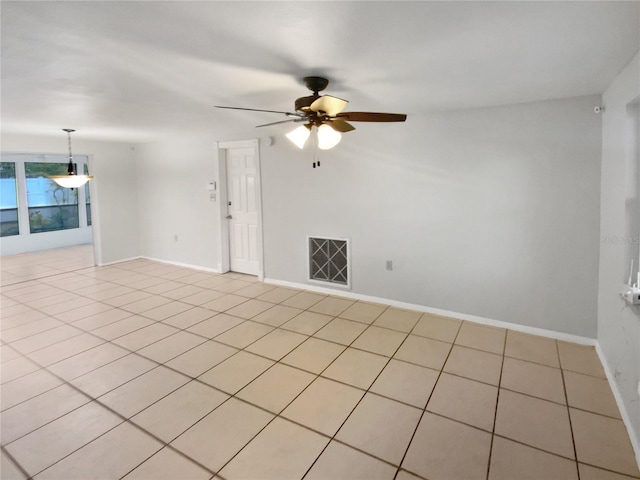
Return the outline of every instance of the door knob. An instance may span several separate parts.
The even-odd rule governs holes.
[[[231,214],[228,215],[224,218],[228,219],[232,219],[233,218]]]

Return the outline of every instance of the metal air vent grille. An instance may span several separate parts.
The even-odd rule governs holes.
[[[309,279],[311,280],[331,283],[346,286],[350,286],[349,269],[349,245],[347,239],[336,239],[330,238],[308,237],[309,265]]]

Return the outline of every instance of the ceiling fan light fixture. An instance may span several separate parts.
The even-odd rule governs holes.
[[[312,91],[313,95],[302,97],[295,100],[295,112],[280,111],[241,107],[215,105],[219,108],[283,114],[289,119],[281,121],[267,123],[257,126],[262,127],[291,122],[307,122],[307,124],[297,128],[286,135],[298,148],[302,149],[313,132],[314,148],[326,150],[332,148],[340,142],[341,134],[356,130],[350,122],[405,122],[407,114],[401,114],[377,112],[342,112],[349,101],[329,95],[322,95],[318,93],[327,87],[329,80],[323,77],[310,76],[303,79],[308,89]],[[317,131],[312,132],[315,126]]]
[[[298,127],[292,131],[286,134],[286,137],[295,144],[298,148],[302,149],[311,134],[309,126],[303,125]]]
[[[83,185],[94,177],[90,175],[77,175],[73,161],[71,146],[71,139],[70,134],[76,130],[70,129],[62,129],[67,133],[69,150],[69,161],[67,171],[68,171],[67,175],[57,175],[49,176],[48,178],[52,179],[55,183],[64,188],[77,188]]]
[[[331,149],[339,143],[341,139],[341,134],[335,130],[330,126],[326,124],[323,124],[318,127],[317,137],[318,135],[318,148],[324,150]]]

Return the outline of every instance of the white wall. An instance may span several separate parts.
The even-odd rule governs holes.
[[[276,137],[273,147],[261,147],[265,264],[265,278],[307,284],[306,235],[345,237],[352,239],[352,287],[356,293],[591,338],[596,337],[598,277],[601,117],[592,111],[601,101],[600,95],[561,100],[425,115],[410,114],[406,124],[360,124],[333,150],[320,153],[322,168],[312,169],[313,153],[308,149],[300,151],[284,138],[285,125],[258,132]],[[214,141],[256,138],[256,130],[249,127],[244,131],[221,134],[216,138],[183,138],[136,146],[141,252],[142,256],[216,269],[220,266],[218,205],[210,202],[206,184],[217,179],[217,153]],[[393,260],[394,270],[385,271],[385,260]]]
[[[89,169],[94,178],[91,182],[93,237],[96,250],[96,260],[100,263],[107,263],[138,256],[139,252],[139,236],[137,212],[137,196],[135,167],[129,145],[99,141],[83,140],[78,134],[74,134],[72,145],[74,154],[89,156]],[[66,154],[68,146],[63,132],[58,136],[37,136],[2,133],[2,152]],[[58,245],[52,244],[48,248],[54,248]]]
[[[140,227],[141,254],[147,257],[213,269],[219,268],[219,222],[218,205],[210,201],[207,183],[217,179],[217,148],[212,137],[193,137],[139,145],[136,148],[136,162],[138,170],[138,194],[139,200],[138,215]]]
[[[352,238],[353,292],[477,316],[595,338],[599,235],[599,185],[601,137],[601,118],[592,111],[600,102],[599,95],[554,101],[426,115],[409,114],[406,124],[360,124],[333,150],[321,153],[322,168],[313,170],[311,153],[292,148],[284,138],[262,153],[265,241],[265,277],[306,284],[306,235]],[[385,270],[385,260],[393,260],[394,271]]]
[[[628,307],[620,297],[629,268],[626,258],[627,244],[623,241],[608,241],[612,239],[624,239],[626,234],[625,199],[629,154],[629,137],[627,104],[640,95],[640,60],[637,54],[629,65],[619,75],[603,95],[603,104],[607,107],[603,117],[601,216],[601,234],[598,307],[598,342],[605,362],[609,368],[627,414],[631,437],[640,460],[640,399],[636,390],[640,381],[640,307]]]

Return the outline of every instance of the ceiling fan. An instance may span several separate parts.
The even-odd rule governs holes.
[[[295,100],[295,111],[291,112],[215,105],[216,108],[253,111],[283,114],[289,118],[285,120],[259,125],[256,127],[262,127],[291,122],[295,123],[304,122],[306,123],[291,132],[286,136],[300,148],[303,148],[314,126],[318,131],[318,148],[327,149],[334,147],[340,140],[342,134],[356,129],[350,122],[403,122],[408,118],[406,114],[372,112],[342,112],[349,101],[328,95],[320,95],[319,92],[323,91],[329,83],[328,79],[315,76],[308,76],[303,79],[308,89],[312,91],[313,95],[302,97]]]

